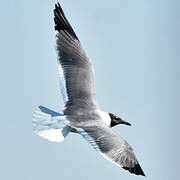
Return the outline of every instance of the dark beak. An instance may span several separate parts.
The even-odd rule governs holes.
[[[120,124],[124,124],[130,126],[132,125],[128,122],[121,119]]]

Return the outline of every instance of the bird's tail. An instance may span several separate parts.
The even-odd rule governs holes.
[[[34,111],[33,116],[33,122],[32,120],[33,125],[33,129],[34,133],[50,141],[59,143],[63,141],[64,139],[68,134],[70,132],[68,127],[67,125],[67,121],[63,115],[53,111],[45,107],[41,106],[40,106]]]

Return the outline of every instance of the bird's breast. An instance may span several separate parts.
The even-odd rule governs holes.
[[[106,126],[110,127],[111,121],[111,119],[108,113],[103,111],[99,109],[95,109],[97,110],[89,111],[85,111],[85,110],[77,112],[76,114],[66,115],[66,117],[69,121],[70,122],[70,126],[74,127],[89,126],[95,125],[99,122],[101,122],[105,124]]]
[[[111,119],[108,113],[101,110],[97,110],[98,115],[99,115],[101,120],[106,124],[106,126],[110,127],[111,121]]]

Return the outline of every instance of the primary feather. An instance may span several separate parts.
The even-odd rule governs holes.
[[[38,111],[35,111],[33,125],[34,123],[34,131],[42,137],[54,142],[61,142],[67,136],[69,132],[75,132],[80,134],[104,157],[120,167],[134,174],[145,176],[145,175],[137,160],[131,147],[125,140],[118,136],[110,129],[112,120],[110,114],[99,109],[96,100],[95,93],[94,76],[92,64],[84,51],[78,38],[73,29],[67,20],[63,11],[59,3],[55,4],[54,14],[55,30],[57,31],[56,38],[58,57],[58,65],[61,89],[65,107],[62,116],[44,107],[40,106]],[[125,124],[129,124],[126,122],[121,120]]]

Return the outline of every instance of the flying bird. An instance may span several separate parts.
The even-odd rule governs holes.
[[[131,125],[130,123],[111,113],[105,112],[100,109],[97,102],[96,97],[93,66],[81,45],[80,41],[74,31],[67,19],[59,3],[56,3],[54,11],[54,19],[56,35],[56,43],[58,58],[58,66],[60,82],[60,87],[64,103],[64,108],[61,114],[53,111],[40,105],[33,113],[33,131],[38,135],[50,141],[59,143],[63,141],[66,136],[70,133],[78,133],[88,141],[103,157],[133,174],[145,176],[145,175],[130,145],[125,140],[114,133],[111,128],[119,124]]]

